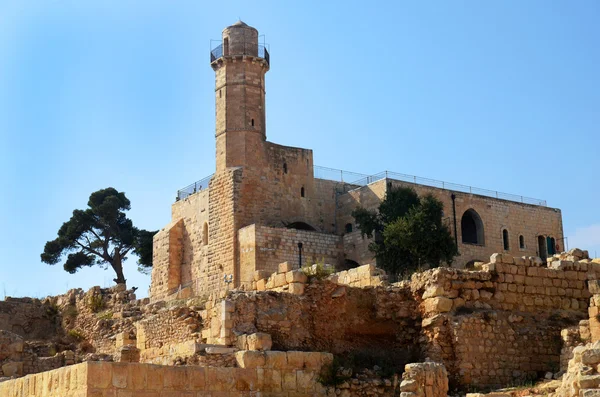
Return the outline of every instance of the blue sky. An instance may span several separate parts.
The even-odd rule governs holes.
[[[214,172],[214,74],[209,65],[210,39],[219,39],[223,28],[240,18],[263,33],[271,51],[271,70],[267,76],[267,137],[272,142],[314,149],[315,164],[369,174],[389,170],[544,199],[563,211],[564,230],[570,245],[600,252],[600,220],[597,152],[600,147],[600,4],[596,1],[405,1],[201,2],[194,0],[162,1],[0,1],[0,181],[0,295],[41,297],[63,292],[72,287],[110,286],[113,272],[87,268],[74,275],[40,262],[39,253],[75,208],[85,208],[90,192],[110,186],[125,192],[132,202],[131,218],[138,227],[156,230],[168,224],[176,190]],[[143,297],[150,277],[138,274],[133,257],[124,266],[129,285],[138,286]]]

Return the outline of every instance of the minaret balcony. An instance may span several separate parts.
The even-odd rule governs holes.
[[[235,43],[234,48],[226,53],[224,55],[223,44],[219,45],[210,51],[210,60],[211,64],[218,59],[224,56],[251,56],[261,58],[265,60],[268,66],[270,63],[270,55],[265,45],[258,44],[252,43]]]

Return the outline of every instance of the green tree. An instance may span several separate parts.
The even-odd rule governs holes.
[[[140,269],[149,269],[152,265],[152,236],[157,233],[136,228],[124,212],[130,210],[130,203],[124,193],[111,187],[91,193],[88,203],[88,208],[84,210],[74,210],[71,218],[60,227],[57,238],[46,243],[40,259],[45,263],[55,266],[65,255],[64,270],[70,273],[76,273],[81,267],[98,265],[103,266],[108,265],[112,267],[116,274],[115,282],[124,284],[126,280],[123,273],[123,262],[127,259],[127,255],[131,252],[139,256],[138,264]]]
[[[443,211],[443,204],[430,193],[420,198],[412,188],[404,187],[390,189],[376,212],[361,207],[357,208],[352,214],[362,235],[374,239],[369,248],[375,255],[378,265],[394,277],[402,273],[411,272],[423,266],[438,267],[443,262],[451,264],[458,251],[449,229],[442,221]]]

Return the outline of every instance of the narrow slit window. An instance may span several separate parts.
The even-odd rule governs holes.
[[[509,238],[508,231],[505,229],[502,231],[503,243],[504,250],[509,250]]]
[[[251,125],[254,126],[255,125],[254,120],[255,119],[251,119]]]
[[[520,235],[519,238],[519,245],[521,249],[525,249],[525,244],[523,235]]]
[[[283,166],[284,173],[287,174],[288,170],[287,163],[284,163]]]
[[[305,197],[305,188],[303,187],[301,187],[301,197]]]

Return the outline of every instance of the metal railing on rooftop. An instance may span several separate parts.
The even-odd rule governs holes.
[[[313,174],[315,178],[335,181],[347,184],[344,189],[347,191],[385,179],[411,183],[458,192],[473,194],[510,201],[540,206],[548,206],[545,200],[537,199],[519,195],[511,194],[459,184],[388,171],[384,171],[376,174],[371,175],[363,174],[336,169],[318,166],[313,166]],[[177,194],[177,200],[183,199],[197,192],[207,188],[213,174],[178,191]]]
[[[176,201],[186,198],[191,195],[195,193],[206,189],[209,185],[210,180],[214,174],[208,176],[177,191]]]
[[[270,65],[270,55],[266,46],[261,44],[251,43],[235,43],[231,50],[228,54],[224,54],[223,49],[223,44],[219,45],[210,51],[210,61],[211,63],[225,55],[245,55],[256,56],[265,59],[268,65]]]

